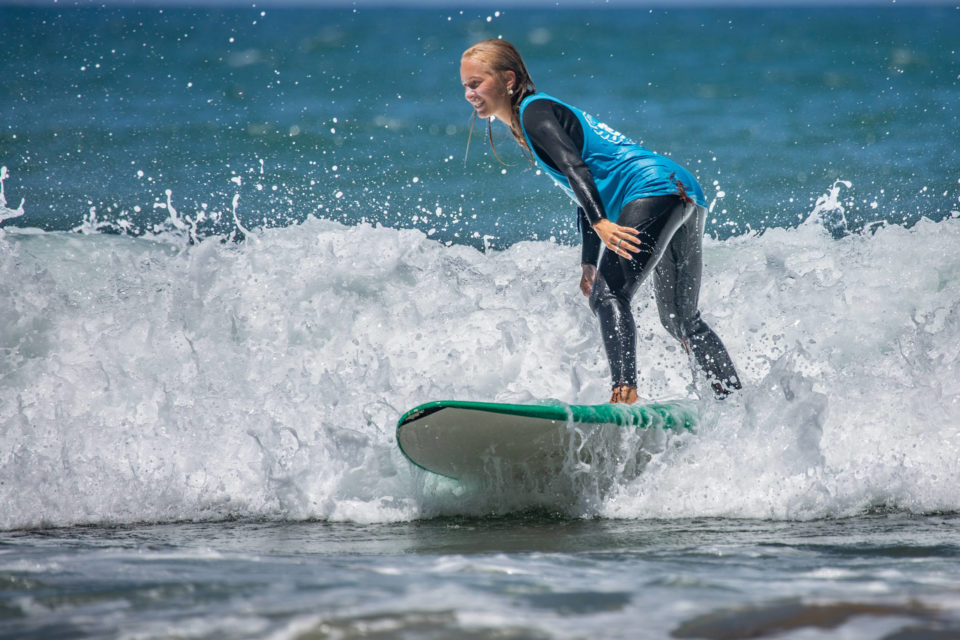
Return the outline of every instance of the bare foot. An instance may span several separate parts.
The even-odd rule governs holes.
[[[621,385],[614,388],[610,401],[611,404],[617,403],[632,404],[636,403],[638,400],[638,396],[636,388],[628,385]]]

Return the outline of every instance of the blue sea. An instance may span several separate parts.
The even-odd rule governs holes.
[[[903,2],[850,7],[482,6],[388,7],[73,5],[52,2],[0,9],[0,638],[266,638],[279,640],[421,638],[943,639],[960,637],[960,48],[960,6]],[[640,392],[644,399],[689,398],[703,417],[697,432],[669,434],[635,478],[582,467],[563,492],[464,486],[415,468],[396,447],[396,419],[414,405],[437,399],[598,404],[609,397],[607,366],[595,320],[579,292],[579,248],[573,206],[495,125],[495,157],[479,121],[467,154],[471,112],[458,78],[461,50],[488,36],[517,44],[539,89],[564,99],[695,172],[710,201],[701,310],[731,351],[745,384],[743,392],[723,403],[702,397],[681,350],[660,327],[650,288],[637,294]]]

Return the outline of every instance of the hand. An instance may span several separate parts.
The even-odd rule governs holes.
[[[592,227],[601,239],[607,249],[626,259],[632,259],[634,254],[640,251],[639,241],[636,237],[638,233],[636,229],[615,224],[608,219],[604,218],[597,222]]]
[[[580,283],[580,289],[584,296],[588,297],[590,296],[596,279],[597,269],[593,264],[582,264],[582,275]]]

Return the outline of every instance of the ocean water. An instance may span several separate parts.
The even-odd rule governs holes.
[[[944,5],[831,9],[540,9],[0,8],[0,593],[0,638],[667,638],[947,638],[960,636],[960,254],[960,51],[960,8]],[[597,403],[608,397],[607,368],[595,321],[578,291],[579,251],[571,204],[524,160],[502,130],[494,132],[500,165],[477,129],[465,161],[470,112],[458,80],[458,54],[476,39],[500,35],[518,44],[540,89],[565,98],[695,170],[710,199],[701,308],[733,354],[746,388],[728,403],[702,398],[683,354],[659,325],[650,289],[637,295],[642,396],[693,398],[704,419],[696,433],[670,435],[635,479],[584,471],[558,492],[461,486],[411,467],[395,445],[395,420],[411,406],[439,398]]]

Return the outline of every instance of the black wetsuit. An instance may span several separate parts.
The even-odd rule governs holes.
[[[597,279],[590,296],[590,306],[599,318],[614,387],[637,384],[636,359],[636,329],[630,302],[640,285],[653,271],[655,293],[661,322],[670,334],[682,343],[708,378],[716,395],[721,397],[741,387],[735,368],[720,339],[701,318],[698,302],[702,268],[702,238],[707,210],[681,194],[637,198],[625,204],[617,219],[617,224],[637,228],[640,251],[629,261],[607,250],[600,260]],[[589,169],[579,152],[585,142],[581,122],[572,111],[559,102],[543,99],[530,102],[524,110],[522,126],[536,156],[549,166],[565,175],[579,203],[578,219],[582,237],[582,263],[596,265],[603,244],[591,225],[607,216]]]

